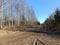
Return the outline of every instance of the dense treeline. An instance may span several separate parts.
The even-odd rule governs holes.
[[[36,18],[34,10],[32,7],[33,6],[28,5],[27,1],[25,0],[0,0],[0,28],[2,28],[6,26],[11,27],[15,26],[28,25],[34,25],[39,24],[39,23]],[[15,1],[16,1],[16,2],[15,3]]]
[[[43,27],[45,30],[45,32],[52,33],[54,33],[59,34],[60,32],[60,10],[58,9],[56,9],[55,13],[49,16],[50,17],[46,19],[43,25]]]

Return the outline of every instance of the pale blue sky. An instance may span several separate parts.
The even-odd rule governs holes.
[[[47,18],[48,18],[50,14],[51,14],[55,11],[57,7],[60,7],[60,0],[27,0],[28,4],[32,6],[35,12],[36,16],[39,22],[40,21],[42,24],[46,19]]]

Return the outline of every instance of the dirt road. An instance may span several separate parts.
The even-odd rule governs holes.
[[[0,40],[0,45],[60,45],[60,38],[56,38],[56,37],[45,34],[41,33],[28,32],[18,32],[13,35],[8,36],[4,37],[1,37]]]

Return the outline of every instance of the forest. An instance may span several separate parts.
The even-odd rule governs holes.
[[[58,7],[55,12],[51,15],[50,14],[49,18],[47,18],[43,24],[42,23],[44,30],[45,31],[49,33],[54,33],[52,34],[56,33],[54,34],[60,34],[60,9]]]
[[[38,24],[37,21],[34,10],[32,7],[33,6],[29,6],[26,1],[27,0],[16,0],[18,1],[12,0],[0,0],[0,28],[7,27],[5,26],[10,27],[16,26],[27,25],[33,25]]]

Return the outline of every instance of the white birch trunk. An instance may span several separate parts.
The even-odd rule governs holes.
[[[12,12],[12,8],[13,4],[12,6],[12,0],[9,0],[9,19],[10,17],[9,22],[9,27],[13,26],[13,17]],[[12,26],[11,24],[12,21]]]
[[[1,28],[3,28],[4,22],[4,0],[2,0],[1,7],[1,14],[2,16],[1,19],[2,17],[1,22]]]
[[[17,25],[20,26],[20,24],[21,18],[20,20],[21,16],[21,9],[20,11],[21,7],[21,2],[20,4],[21,0],[18,0],[18,7],[17,12],[18,16],[17,14],[18,17],[17,18],[18,22]]]

